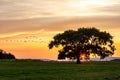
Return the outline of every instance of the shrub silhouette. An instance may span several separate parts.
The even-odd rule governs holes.
[[[15,56],[13,54],[5,52],[4,50],[0,49],[0,59],[15,59]]]

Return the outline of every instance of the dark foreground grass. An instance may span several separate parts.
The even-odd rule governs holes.
[[[0,80],[120,80],[120,62],[85,62],[79,65],[72,62],[46,62],[31,60],[0,60]]]

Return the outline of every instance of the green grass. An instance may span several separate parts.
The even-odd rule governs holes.
[[[77,64],[72,62],[46,62],[31,60],[0,60],[0,80],[120,80],[120,62],[85,62],[81,64]]]

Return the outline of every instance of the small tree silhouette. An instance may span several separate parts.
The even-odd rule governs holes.
[[[0,49],[0,59],[15,59],[15,56],[13,54],[5,52],[4,50]]]

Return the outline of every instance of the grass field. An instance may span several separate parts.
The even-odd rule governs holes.
[[[119,60],[118,62],[85,62],[81,64],[80,65],[72,62],[46,62],[31,60],[0,60],[0,80],[120,80],[120,64]]]

